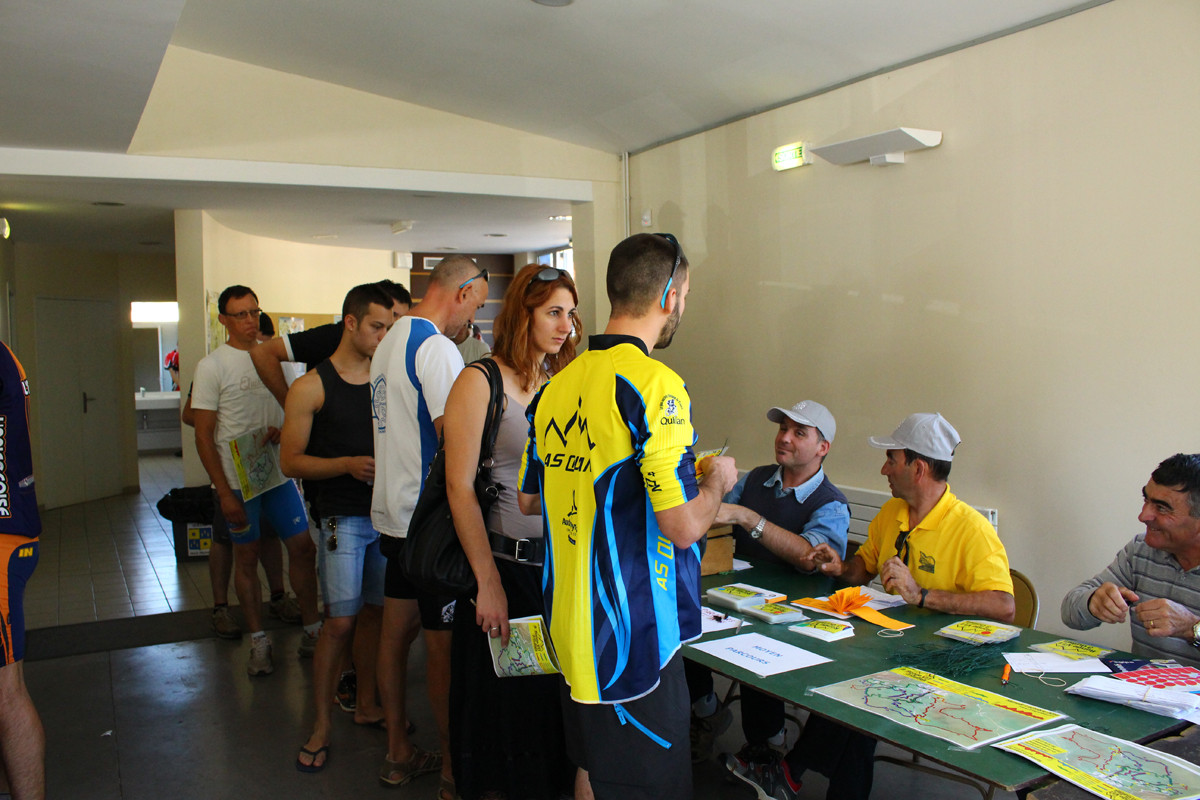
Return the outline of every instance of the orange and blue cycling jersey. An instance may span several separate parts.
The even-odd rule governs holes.
[[[547,546],[543,587],[551,638],[574,700],[586,703],[618,703],[642,697],[658,685],[659,673],[683,643],[701,634],[699,599],[700,557],[698,545],[677,549],[661,532],[654,513],[681,505],[697,495],[690,402],[684,383],[672,370],[650,358],[643,342],[630,336],[591,336],[588,350],[545,385],[529,406],[530,438],[521,466],[521,490],[541,497]]]
[[[0,342],[0,404],[0,533],[35,538],[40,534],[41,525],[37,510],[29,430],[29,385],[23,367],[6,344]]]
[[[0,470],[0,667],[24,659],[25,627],[23,609],[24,588],[38,561],[38,536],[41,530],[35,493],[29,432],[29,384],[21,364],[6,344],[0,343]]]

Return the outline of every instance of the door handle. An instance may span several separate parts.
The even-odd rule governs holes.
[[[89,401],[94,401],[99,398],[92,396],[90,396],[85,392],[82,393],[83,399],[83,413],[87,414],[88,410],[88,405]]]

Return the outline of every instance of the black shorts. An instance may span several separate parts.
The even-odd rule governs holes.
[[[422,628],[426,630],[443,631],[451,631],[453,626],[456,598],[452,595],[431,595],[421,592],[411,582],[400,565],[399,560],[406,539],[380,534],[380,551],[387,561],[384,585],[384,597],[395,599],[413,599],[417,601]]]
[[[562,681],[563,713],[568,756],[574,763],[587,770],[597,800],[634,800],[692,796],[692,767],[689,736],[690,706],[682,653],[677,653],[660,673],[660,685],[647,695],[620,705],[629,720],[623,725],[614,704],[584,704],[571,700],[566,682]],[[668,749],[648,734],[653,734],[671,745]]]
[[[26,635],[23,600],[26,584],[32,575],[39,558],[39,539],[10,534],[0,534],[0,668],[24,659]]]

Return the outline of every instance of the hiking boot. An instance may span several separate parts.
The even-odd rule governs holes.
[[[749,759],[746,747],[742,752],[736,755],[726,755],[725,765],[731,774],[751,786],[755,790],[758,800],[797,800],[802,783],[792,778],[787,762],[777,754],[765,762]]]
[[[235,620],[228,606],[222,606],[213,608],[211,619],[211,625],[218,638],[235,639],[241,638],[243,632]]]
[[[342,673],[335,691],[335,701],[343,711],[354,712],[356,708],[357,682],[355,671],[351,670]]]
[[[265,636],[252,641],[247,669],[249,675],[254,676],[270,674],[274,669],[271,657],[271,642]]]
[[[715,712],[707,717],[691,716],[690,731],[690,740],[693,763],[701,763],[712,758],[715,739],[728,729],[732,721],[732,712],[728,706],[719,706]]]
[[[290,624],[299,624],[302,620],[298,602],[294,595],[285,594],[276,599],[270,600],[266,605],[268,613],[274,618]]]
[[[319,630],[315,633],[302,632],[302,634],[298,649],[298,656],[301,658],[311,658],[314,656],[316,647],[319,637]]]

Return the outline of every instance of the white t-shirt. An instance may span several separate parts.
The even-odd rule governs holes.
[[[283,410],[257,374],[248,352],[223,344],[199,362],[195,371],[192,393],[192,409],[218,412],[214,437],[221,459],[223,471],[232,489],[239,486],[228,442],[252,430],[267,426],[282,427]]]
[[[406,537],[410,519],[430,464],[438,449],[438,437],[432,421],[443,415],[447,396],[464,363],[456,346],[430,321],[421,317],[405,316],[396,321],[375,352],[371,365],[372,410],[374,423],[375,475],[371,514],[373,527],[383,535]]]

